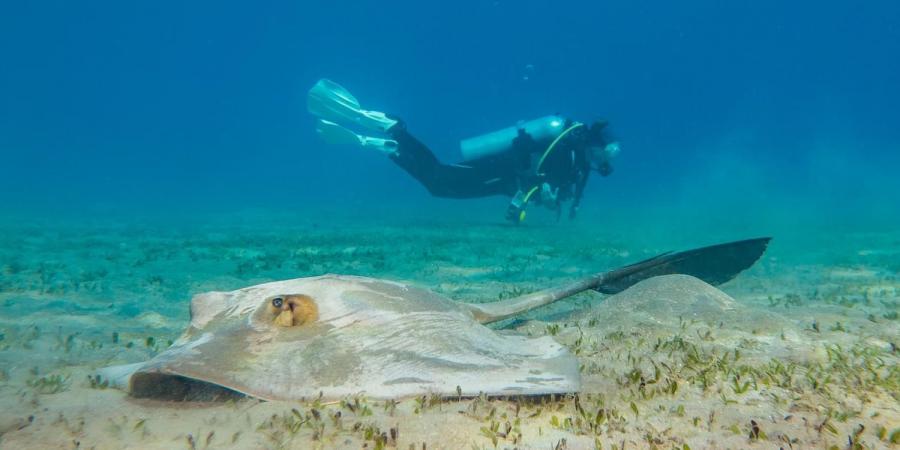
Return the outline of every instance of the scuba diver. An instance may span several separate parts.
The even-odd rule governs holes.
[[[620,152],[619,143],[610,135],[607,121],[597,121],[588,125],[553,115],[525,122],[480,136],[462,140],[460,144],[463,161],[457,164],[442,164],[426,146],[408,132],[402,120],[381,112],[364,110],[353,95],[333,81],[322,79],[308,93],[308,111],[317,117],[317,133],[328,143],[348,143],[381,151],[423,185],[433,196],[448,198],[474,198],[500,195],[512,198],[506,210],[506,219],[517,224],[524,221],[528,204],[538,204],[556,212],[558,220],[565,202],[570,202],[568,216],[575,219],[591,169],[605,177],[613,172],[612,159]],[[341,124],[353,125],[387,136],[383,137],[360,135]]]

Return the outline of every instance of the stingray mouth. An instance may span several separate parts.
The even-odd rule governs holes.
[[[268,313],[269,313],[274,324],[281,327],[293,327],[311,323],[318,319],[318,310],[315,302],[311,297],[300,294],[292,294],[290,295],[280,295],[272,297],[266,300]]]
[[[239,392],[214,383],[172,374],[157,372],[137,372],[132,376],[130,390],[131,397],[171,401],[183,401],[208,402],[236,400],[247,396]]]

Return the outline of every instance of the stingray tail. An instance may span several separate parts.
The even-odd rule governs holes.
[[[713,285],[717,285],[730,280],[755,263],[765,251],[771,238],[764,237],[714,245],[675,253],[665,253],[643,261],[610,271],[591,276],[558,288],[553,288],[498,302],[483,304],[470,304],[473,314],[482,324],[506,319],[530,310],[590,289],[607,294],[618,293],[643,280],[656,276],[672,274],[684,274],[693,276]]]
[[[693,276],[713,285],[719,285],[732,279],[755,263],[766,250],[771,238],[765,237],[721,244],[675,253],[665,253],[641,262],[608,272],[604,276],[603,282],[592,288],[604,294],[616,294],[641,281],[656,276],[674,274],[684,274]]]

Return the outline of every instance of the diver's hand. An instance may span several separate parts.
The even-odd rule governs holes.
[[[506,211],[506,220],[513,222],[517,224],[521,221],[523,217],[522,215],[525,205],[525,193],[519,189],[511,200]]]
[[[510,204],[506,210],[505,219],[508,221],[513,223],[517,225],[522,222],[523,216],[523,209],[514,205]]]
[[[557,201],[558,197],[559,188],[552,188],[549,183],[544,182],[541,187],[541,203],[550,209],[555,209],[553,208]]]

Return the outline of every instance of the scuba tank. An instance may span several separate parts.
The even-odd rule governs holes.
[[[463,161],[469,161],[503,153],[510,149],[514,140],[518,135],[518,130],[522,129],[538,141],[555,138],[564,131],[565,119],[554,114],[536,119],[519,123],[519,124],[488,133],[459,141]]]

